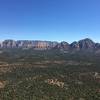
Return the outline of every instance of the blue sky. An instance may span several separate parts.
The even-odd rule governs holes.
[[[23,40],[27,39],[32,40],[45,40],[62,41],[66,41],[71,42],[75,40],[79,40],[85,38],[90,38],[97,42],[100,42],[100,0],[0,0],[0,40],[9,39]]]

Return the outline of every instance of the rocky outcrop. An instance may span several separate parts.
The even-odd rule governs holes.
[[[58,43],[55,47],[55,49],[65,50],[69,50],[69,46],[70,47],[68,43],[64,41],[60,43]]]
[[[100,43],[96,43],[91,40],[92,39],[87,38],[82,40],[81,40],[77,42],[76,41],[70,44],[64,41],[60,43],[56,42],[48,41],[40,41],[36,40],[38,41],[32,40],[19,40],[17,41],[9,39],[10,40],[4,40],[4,41],[0,43],[0,48],[32,48],[36,50],[52,49],[65,50],[63,51],[76,50],[99,50],[100,48]]]
[[[49,79],[45,80],[45,83],[47,83],[51,85],[57,85],[59,87],[63,88],[64,86],[64,82],[62,82],[57,79]]]
[[[95,47],[96,49],[100,49],[100,43],[95,43]]]
[[[97,47],[96,43],[91,40],[92,39],[87,38],[82,40],[81,40],[77,42],[76,41],[70,44],[70,45],[72,49],[83,50],[92,50],[99,47],[100,46]]]
[[[16,41],[12,40],[5,40],[1,43],[1,47],[4,48],[15,48],[16,46]]]
[[[75,41],[76,42],[71,43],[70,45],[71,49],[80,50],[80,48],[79,43]]]
[[[20,40],[16,41],[12,40],[4,40],[4,41],[0,43],[0,47],[3,48],[28,48],[41,49],[47,49],[54,48],[58,43],[57,42],[45,41],[36,41],[24,40]]]
[[[86,38],[86,39],[81,40],[78,42],[79,44],[80,49],[94,49],[95,47],[95,43],[90,39]]]

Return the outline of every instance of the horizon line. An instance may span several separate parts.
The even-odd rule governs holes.
[[[80,40],[84,40],[88,39],[91,40],[96,43],[100,43],[100,42],[97,42],[90,38],[84,38],[77,40],[73,41],[70,43],[65,40],[60,41],[50,40],[37,39],[36,40],[34,39],[5,39],[1,40],[0,38],[0,42],[2,42],[6,40],[21,41],[36,41],[49,42],[56,42],[61,43],[62,42],[66,42],[70,44],[74,42],[79,42]]]

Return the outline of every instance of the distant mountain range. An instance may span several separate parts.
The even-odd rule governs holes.
[[[5,40],[0,43],[0,48],[32,48],[36,50],[54,49],[65,50],[65,51],[68,50],[100,50],[100,43],[96,43],[90,39],[88,38],[84,39],[83,39],[77,42],[77,41],[74,42],[70,44],[64,41],[59,43],[59,42],[48,41],[44,41],[32,40],[19,40],[17,41],[9,39],[10,40]]]

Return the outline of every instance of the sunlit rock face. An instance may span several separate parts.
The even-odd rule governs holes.
[[[34,47],[39,48],[48,48],[49,46],[48,42],[42,41],[38,41],[36,46]]]
[[[28,48],[41,49],[50,49],[56,46],[57,44],[57,42],[45,41],[38,41],[24,40],[20,40],[16,41],[12,40],[4,40],[4,41],[0,43],[0,47],[3,48]]]
[[[32,42],[33,41],[25,40],[18,40],[20,41],[16,41],[16,44],[17,48],[32,48],[34,46]]]
[[[81,40],[77,42],[74,42],[70,44],[64,41],[59,43],[57,42],[47,41],[33,40],[17,40],[19,41],[11,40],[12,39],[5,40],[1,42],[0,43],[0,48],[25,48],[23,49],[28,48],[32,48],[36,50],[44,50],[51,49],[55,49],[63,51],[67,51],[74,50],[72,51],[79,50],[91,50],[89,51],[93,50],[91,51],[95,50],[99,50],[100,52],[100,43],[96,43],[94,42],[90,39],[86,38],[86,39]]]
[[[35,49],[50,49],[56,46],[57,44],[57,42],[45,41],[36,41],[35,45],[34,46]]]
[[[16,41],[12,40],[6,40],[2,42],[1,47],[6,48],[15,48],[16,46]]]

